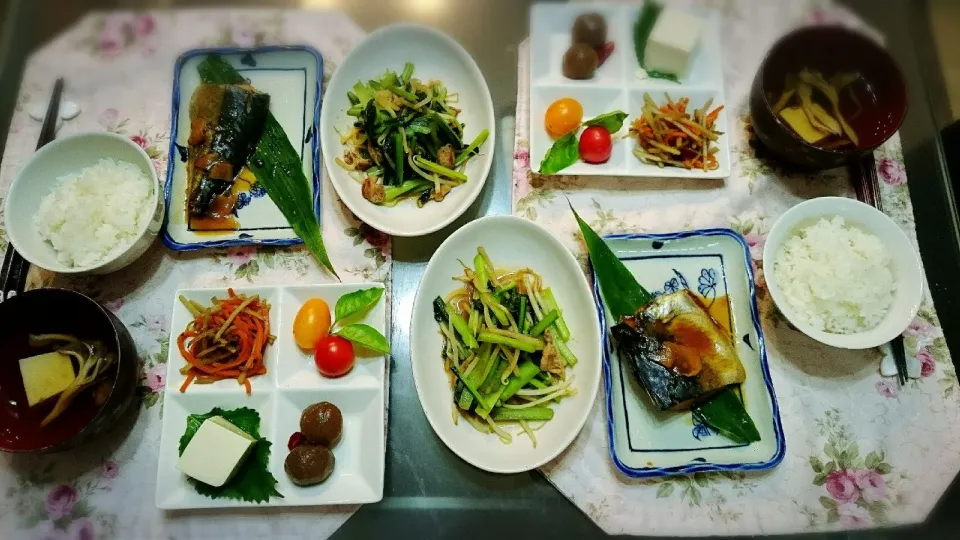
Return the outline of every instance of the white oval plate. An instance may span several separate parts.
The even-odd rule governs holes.
[[[334,73],[325,93],[320,122],[320,137],[323,160],[331,182],[341,199],[356,216],[374,228],[395,236],[420,236],[436,231],[449,224],[466,211],[480,193],[491,168],[495,143],[495,121],[491,96],[484,78],[471,56],[454,39],[428,27],[410,24],[401,24],[386,27],[371,34],[350,52]],[[344,153],[337,130],[344,132],[352,126],[354,119],[345,113],[351,105],[346,94],[358,80],[379,79],[387,68],[400,73],[406,61],[415,65],[414,77],[425,81],[435,79],[443,82],[451,93],[459,93],[460,121],[465,123],[464,140],[470,141],[485,128],[490,133],[479,155],[470,160],[464,169],[469,181],[455,189],[440,203],[431,202],[420,209],[411,199],[391,207],[375,205],[362,197],[360,184],[334,161]]]
[[[548,231],[532,222],[511,216],[491,216],[474,221],[460,229],[443,242],[431,259],[423,276],[414,302],[411,333],[411,364],[420,401],[429,422],[442,441],[465,461],[479,468],[495,473],[515,473],[534,469],[553,459],[571,443],[583,426],[595,401],[601,374],[601,344],[597,312],[587,280],[573,255]],[[529,267],[541,275],[545,284],[553,290],[571,333],[570,347],[579,361],[567,374],[576,376],[574,386],[579,392],[554,406],[555,417],[536,432],[537,447],[524,435],[515,435],[512,444],[504,444],[494,435],[481,434],[463,420],[454,426],[452,415],[452,392],[441,358],[442,341],[433,317],[432,302],[437,296],[445,296],[458,286],[452,278],[463,273],[459,260],[471,262],[479,246],[484,246],[496,267],[514,268]]]

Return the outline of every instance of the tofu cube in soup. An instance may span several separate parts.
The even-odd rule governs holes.
[[[70,357],[60,352],[56,351],[25,358],[19,360],[19,366],[28,402],[31,407],[60,394],[72,384],[76,377]]]

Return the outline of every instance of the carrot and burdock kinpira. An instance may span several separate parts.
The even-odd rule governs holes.
[[[206,307],[181,295],[179,299],[194,317],[176,340],[180,352],[187,364],[180,370],[186,377],[179,390],[184,393],[192,383],[205,384],[228,379],[234,379],[245,388],[246,393],[250,394],[252,390],[250,378],[267,373],[264,359],[266,348],[276,340],[270,333],[269,314],[270,304],[257,295],[246,296],[228,288],[228,297],[224,299],[212,298],[212,307]]]
[[[641,161],[661,167],[674,166],[689,169],[700,169],[705,172],[719,167],[716,155],[719,150],[716,142],[723,133],[715,129],[717,118],[724,107],[721,105],[708,112],[713,100],[709,99],[701,108],[695,110],[691,113],[686,110],[691,99],[687,96],[674,101],[665,93],[666,104],[658,106],[646,92],[643,107],[640,115],[633,122],[630,129],[630,135],[637,139],[637,147],[633,152]]]

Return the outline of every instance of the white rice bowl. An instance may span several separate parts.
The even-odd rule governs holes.
[[[124,252],[135,242],[146,221],[151,218],[151,213],[145,211],[153,196],[151,181],[140,168],[128,162],[102,158],[97,164],[83,169],[78,173],[60,177],[54,190],[42,198],[33,222],[34,227],[41,238],[52,245],[60,263],[70,267],[81,268],[95,266]]]
[[[773,272],[786,302],[808,324],[817,329],[832,333],[847,334],[872,329],[881,322],[889,310],[897,288],[895,278],[891,268],[891,255],[878,237],[846,224],[843,217],[837,216],[830,219],[822,218],[814,224],[801,228],[785,241],[775,257]]]

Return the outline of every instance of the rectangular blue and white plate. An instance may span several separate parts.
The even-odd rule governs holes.
[[[626,365],[620,360],[607,330],[614,323],[601,298],[594,274],[594,294],[604,331],[604,370],[608,427],[611,456],[616,466],[623,474],[633,477],[654,477],[714,471],[752,471],[769,469],[777,465],[785,455],[784,433],[769,371],[757,304],[752,267],[748,246],[740,235],[730,229],[707,229],[668,234],[627,234],[606,236],[605,241],[643,287],[656,295],[686,288],[701,297],[706,305],[729,317],[737,353],[746,371],[746,379],[740,388],[740,395],[761,436],[760,442],[745,445],[737,444],[704,425],[694,423],[691,412],[658,411]]]
[[[204,248],[246,245],[290,245],[302,242],[265,191],[254,184],[253,188],[239,195],[236,213],[239,228],[235,230],[211,231],[196,231],[188,222],[186,214],[187,183],[186,174],[186,148],[190,130],[189,106],[194,91],[200,83],[197,66],[208,54],[218,54],[248,79],[253,87],[270,95],[270,110],[301,157],[304,175],[311,182],[315,210],[319,220],[321,208],[321,175],[317,136],[319,121],[323,70],[322,57],[318,51],[308,46],[269,46],[256,48],[218,48],[189,50],[177,60],[174,76],[170,146],[165,194],[167,210],[162,237],[164,244],[171,249],[182,251]]]

